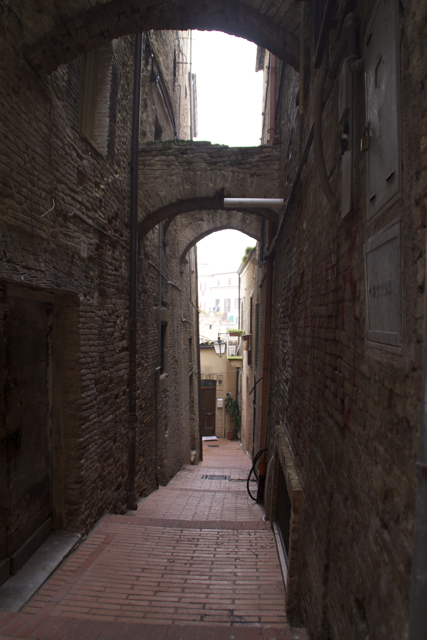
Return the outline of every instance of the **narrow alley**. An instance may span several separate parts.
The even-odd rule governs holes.
[[[263,521],[263,508],[250,499],[246,490],[246,480],[251,464],[250,458],[242,452],[238,441],[221,440],[203,443],[204,461],[196,466],[185,465],[169,484],[139,502],[138,510],[128,515],[106,515],[89,536],[20,612],[0,614],[0,638],[33,638],[55,640],[132,638],[156,640],[167,639],[251,640],[280,638],[284,640],[304,640],[306,636],[303,630],[290,630],[285,614],[283,581],[270,523]]]

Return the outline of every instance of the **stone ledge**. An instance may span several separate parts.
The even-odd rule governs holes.
[[[275,439],[274,454],[275,459],[272,494],[271,499],[271,521],[276,521],[277,505],[277,493],[279,466],[283,472],[291,506],[289,529],[289,546],[286,571],[282,570],[286,592],[285,606],[287,614],[291,615],[297,606],[298,590],[298,575],[300,531],[303,503],[303,490],[294,465],[291,453],[287,444],[286,438],[280,426],[276,425],[274,432]],[[276,536],[276,543],[280,554],[278,536]]]
[[[293,463],[291,454],[286,442],[286,439],[279,425],[276,425],[275,430],[275,436],[276,448],[284,475],[292,507],[293,514],[300,515],[302,511],[303,490]]]

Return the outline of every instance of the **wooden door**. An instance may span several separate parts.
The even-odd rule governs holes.
[[[216,387],[201,388],[202,420],[202,436],[215,436],[215,411],[216,391]]]
[[[49,340],[51,316],[51,307],[47,303],[10,296],[7,303],[0,304],[1,316],[4,320],[0,325],[0,384],[2,391],[0,399],[0,511],[2,522],[0,526],[0,561],[12,555],[52,514],[52,451],[51,430],[49,422]]]

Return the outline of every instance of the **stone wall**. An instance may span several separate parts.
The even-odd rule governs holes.
[[[199,211],[224,211],[224,197],[237,198],[245,197],[260,198],[276,198],[280,188],[281,179],[280,168],[280,149],[278,145],[254,147],[230,148],[226,146],[199,141],[177,143],[172,141],[145,144],[140,151],[139,191],[141,200],[140,223],[140,232],[145,233],[158,223],[182,214],[195,213]],[[279,215],[270,208],[255,208],[247,209],[241,207],[228,212],[229,220],[235,219],[235,227],[239,229],[240,217],[238,213],[242,211],[256,219],[260,216],[277,221]]]

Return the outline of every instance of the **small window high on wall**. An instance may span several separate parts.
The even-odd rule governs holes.
[[[110,96],[113,51],[111,42],[83,55],[80,90],[80,119],[79,123],[81,131],[94,143],[101,153],[106,154],[109,130]]]

